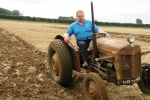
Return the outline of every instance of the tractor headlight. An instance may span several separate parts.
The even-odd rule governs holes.
[[[127,39],[127,40],[129,43],[133,43],[135,40],[136,39],[134,34],[130,34]]]

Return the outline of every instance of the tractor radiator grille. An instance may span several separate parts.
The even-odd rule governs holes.
[[[136,53],[138,54],[128,55],[122,55],[121,58],[122,63],[121,61],[122,65],[122,75],[123,79],[128,79],[135,78],[139,76],[140,76],[141,72],[141,58],[140,53]]]

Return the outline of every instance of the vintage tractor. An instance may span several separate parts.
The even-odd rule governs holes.
[[[135,35],[132,34],[127,37],[127,41],[124,41],[111,38],[107,38],[105,37],[105,33],[96,33],[98,34],[93,33],[92,37],[88,37],[88,39],[92,39],[89,46],[88,53],[89,51],[90,64],[91,66],[87,68],[82,68],[81,66],[83,62],[81,60],[80,55],[77,48],[71,43],[65,43],[64,40],[63,36],[59,35],[55,37],[55,38],[50,44],[48,50],[48,65],[50,74],[53,80],[59,84],[63,86],[66,86],[72,83],[72,78],[73,70],[78,72],[81,73],[87,73],[84,78],[83,81],[83,86],[85,97],[88,100],[107,100],[109,99],[107,93],[105,83],[105,81],[115,83],[113,84],[120,85],[132,85],[135,83],[137,83],[141,91],[145,94],[150,94],[150,63],[145,63],[141,64],[141,57],[146,54],[150,53],[150,51],[142,52],[140,46],[136,44],[134,44],[135,38],[136,40]]]

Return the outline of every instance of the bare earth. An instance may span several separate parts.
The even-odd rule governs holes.
[[[65,30],[68,25],[50,24],[46,23],[26,22],[12,21],[0,20],[0,100],[85,100],[83,93],[82,84],[82,78],[78,77],[75,78],[69,87],[63,87],[53,81],[49,75],[47,68],[47,49],[49,44],[54,38],[58,34],[64,34]],[[150,95],[146,95],[141,92],[136,84],[129,86],[117,86],[113,84],[106,82],[107,89],[110,100],[150,100]],[[150,43],[146,42],[137,41],[138,44],[142,46],[142,50],[150,50]],[[142,33],[148,35],[150,31],[149,29],[141,29],[139,34]],[[104,31],[113,32],[117,31],[110,28],[110,29],[106,27],[102,27]],[[147,61],[146,62],[150,59],[150,55],[142,57],[142,62]],[[140,29],[127,29],[130,30],[128,33],[134,32]],[[121,30],[117,32],[123,33],[123,29],[119,29]],[[72,37],[72,42],[76,43],[75,42],[74,37]]]

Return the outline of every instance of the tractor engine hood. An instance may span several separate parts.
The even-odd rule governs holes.
[[[110,55],[123,54],[121,55],[126,54],[130,54],[137,53],[141,52],[141,49],[139,45],[133,44],[131,45],[129,42],[121,40],[118,40],[110,38],[106,38],[102,37],[103,38],[97,38],[97,51],[103,53],[108,54],[106,55]],[[91,40],[89,47],[90,50],[93,50],[93,44]]]

